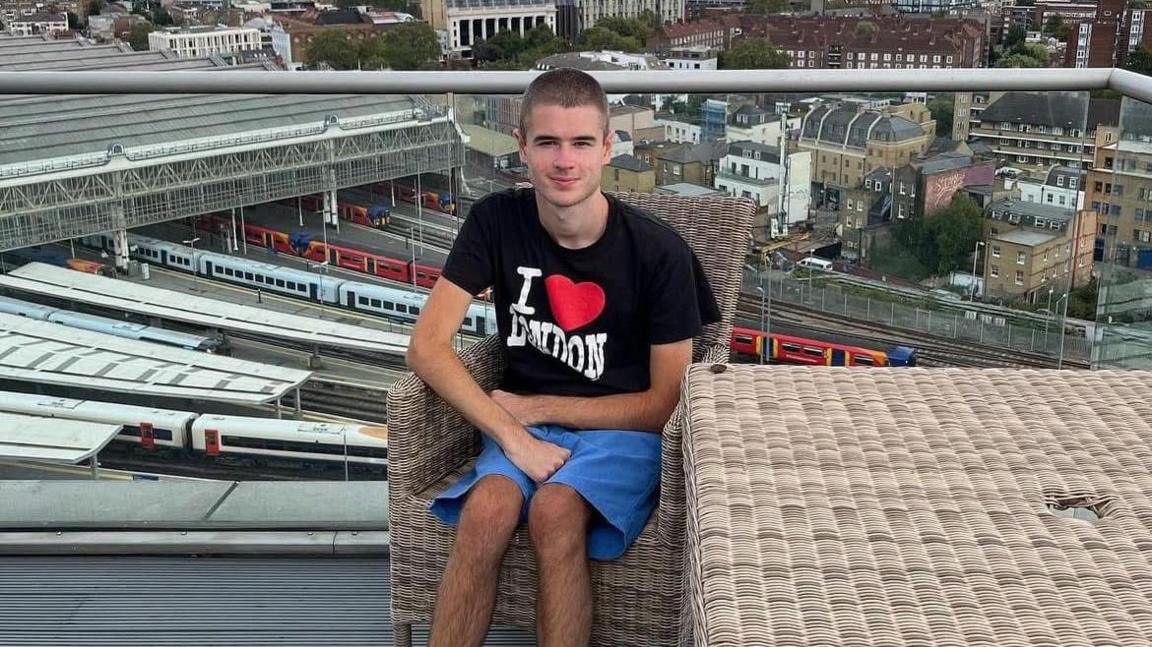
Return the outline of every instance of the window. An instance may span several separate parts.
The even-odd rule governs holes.
[[[1046,226],[1047,222],[1045,219],[1040,218],[1036,218],[1033,224],[1037,227],[1042,228]]]
[[[853,210],[854,208],[854,203],[852,199],[848,199],[847,202],[847,209],[849,210]]]
[[[1017,254],[1016,264],[1020,265],[1024,265],[1026,261],[1026,253],[1020,250]]]
[[[1057,181],[1056,183],[1058,187],[1063,187],[1064,185],[1064,176],[1060,176],[1058,175],[1056,179]]]
[[[378,309],[382,309],[382,301],[379,299],[371,299],[370,301],[371,307]]]
[[[995,244],[992,248],[992,257],[997,258],[1001,258],[1001,247]]]
[[[865,185],[866,189],[871,190],[872,188],[872,180],[868,179],[865,181]]]
[[[370,302],[369,298],[362,296],[358,296],[357,299],[358,304],[361,305],[367,306],[371,303]]]
[[[1144,210],[1140,208],[1135,208],[1135,221],[1144,221]]]
[[[998,278],[1000,275],[999,267],[996,265],[990,265],[990,276],[993,278]]]
[[[1022,270],[1017,270],[1015,274],[1015,284],[1019,285],[1023,285],[1024,273]]]
[[[1066,206],[1066,196],[1060,194],[1059,199],[1059,204],[1062,206]]]

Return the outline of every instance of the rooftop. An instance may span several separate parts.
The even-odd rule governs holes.
[[[637,172],[644,172],[652,170],[652,166],[640,159],[628,154],[622,154],[611,159],[609,166],[616,168]]]
[[[1005,242],[1029,246],[1037,246],[1051,241],[1057,238],[1056,235],[1030,230],[1020,229],[1006,232],[992,237],[993,240],[1000,240]]]
[[[1060,207],[1037,202],[1033,202],[1021,200],[1001,199],[987,206],[986,213],[990,215],[993,211],[1016,214],[1024,216],[1036,217],[1051,221],[1065,222],[1071,220],[1076,212],[1066,207]]]

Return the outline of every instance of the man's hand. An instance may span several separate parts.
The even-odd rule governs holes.
[[[532,480],[537,483],[542,483],[554,474],[568,459],[571,451],[557,445],[543,441],[526,434],[527,438],[505,448],[505,455]]]
[[[532,426],[548,422],[539,418],[539,407],[535,406],[540,396],[523,396],[496,389],[489,394],[493,400],[511,414],[524,426]]]

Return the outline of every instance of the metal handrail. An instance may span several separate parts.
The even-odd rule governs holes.
[[[1152,78],[1115,68],[1045,69],[954,68],[923,70],[770,70],[605,71],[590,72],[609,94],[630,93],[775,93],[932,91],[937,92],[978,91],[1078,91],[1112,89],[1139,100],[1152,102]],[[480,94],[520,93],[539,72],[473,71],[339,71],[278,72],[237,70],[224,74],[212,71],[146,71],[22,72],[0,71],[0,94],[145,94],[168,93],[258,94],[400,94],[443,93]]]

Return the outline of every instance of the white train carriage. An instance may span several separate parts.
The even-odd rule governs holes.
[[[12,314],[63,325],[112,335],[124,338],[153,342],[191,350],[214,352],[220,345],[219,339],[156,327],[134,322],[119,320],[47,306],[6,297],[0,297],[0,313]]]
[[[369,466],[387,466],[387,432],[386,427],[331,423],[321,423],[203,414],[193,423],[191,429],[192,450],[203,452],[209,456],[243,456],[272,457],[289,460],[330,464],[347,462]]]
[[[189,441],[188,429],[198,414],[184,411],[159,409],[112,403],[82,400],[13,392],[0,392],[0,411],[28,415],[123,425],[121,432],[116,437],[117,441],[184,449]]]
[[[346,281],[339,286],[340,305],[356,310],[381,314],[385,316],[411,322],[416,321],[427,300],[426,294],[379,285]],[[463,331],[482,336],[496,333],[497,324],[492,304],[473,304],[469,308],[461,327]]]
[[[263,290],[316,301],[322,300],[327,303],[337,304],[339,286],[345,281],[338,278],[246,259],[207,252],[197,252],[197,263],[201,275],[225,281],[245,285]]]

